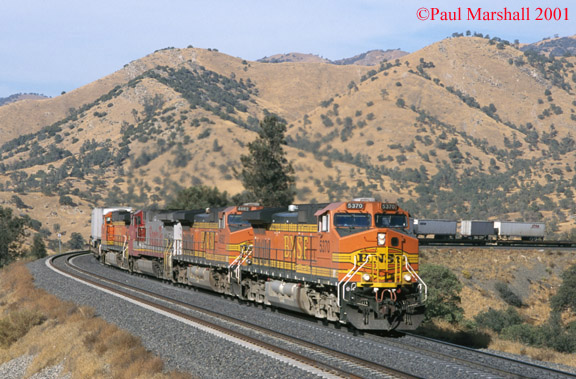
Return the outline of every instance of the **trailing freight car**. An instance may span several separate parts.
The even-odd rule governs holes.
[[[461,220],[460,233],[463,239],[488,239],[495,238],[497,234],[496,230],[494,228],[494,223],[493,221]]]
[[[422,238],[427,238],[431,235],[433,239],[441,240],[448,239],[453,239],[456,237],[457,229],[457,221],[453,220],[443,220],[421,219],[415,219],[413,225],[413,232],[417,237]]]
[[[507,222],[509,221],[494,221],[494,228],[500,240],[501,239],[520,238],[525,241],[534,241],[543,240],[545,236],[545,224],[543,223]]]

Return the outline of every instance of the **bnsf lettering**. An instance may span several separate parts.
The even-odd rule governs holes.
[[[369,254],[362,253],[357,255],[357,262],[365,262]],[[379,263],[384,263],[387,255],[380,255],[375,257],[373,256],[372,255],[371,259],[376,259]],[[388,264],[393,264],[394,262],[394,256],[389,254],[388,259]]]
[[[202,246],[204,247],[204,250],[214,250],[215,248],[215,233],[211,232],[202,232],[201,235]]]
[[[294,236],[296,237],[288,236],[284,236],[284,258],[289,258],[308,259],[307,249],[308,251],[310,248],[310,237],[302,236]]]

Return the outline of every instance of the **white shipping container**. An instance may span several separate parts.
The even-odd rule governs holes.
[[[455,236],[457,231],[457,221],[451,220],[437,220],[415,219],[413,227],[414,227],[414,234],[419,235],[451,236]]]
[[[515,222],[499,221],[495,221],[494,226],[498,231],[498,235],[502,237],[519,237],[542,238],[545,236],[545,223],[535,223]]]
[[[464,237],[487,236],[496,235],[494,228],[494,221],[484,221],[466,220],[462,220],[461,223],[461,227],[460,234]]]

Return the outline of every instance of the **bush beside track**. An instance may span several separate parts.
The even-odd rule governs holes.
[[[563,354],[549,347],[539,348],[500,338],[494,330],[515,320],[516,314],[520,317],[524,330],[528,330],[532,333],[544,335],[550,324],[551,308],[550,300],[558,291],[562,283],[562,273],[576,263],[576,255],[573,250],[556,248],[538,249],[476,248],[459,247],[441,248],[427,247],[421,249],[421,258],[423,265],[440,265],[449,269],[458,279],[462,285],[460,306],[463,313],[460,321],[455,323],[439,320],[428,323],[419,329],[420,333],[437,338],[474,347],[486,348],[529,356],[535,359],[576,366],[576,357],[572,354]],[[574,314],[568,310],[559,314],[564,321],[573,319]]]

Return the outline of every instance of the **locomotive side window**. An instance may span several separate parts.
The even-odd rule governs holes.
[[[246,220],[243,219],[241,214],[229,214],[228,217],[228,224],[231,225],[250,225],[250,222]]]
[[[375,223],[376,227],[381,228],[389,227],[394,228],[403,228],[407,226],[407,219],[405,215],[399,214],[392,214],[394,215],[386,214],[375,214]]]
[[[330,218],[329,214],[325,214],[321,216],[320,225],[320,231],[323,232],[329,232],[329,226]]]
[[[229,214],[227,218],[228,226],[232,229],[230,230],[235,231],[247,228],[251,226],[250,222],[242,218],[242,214]]]
[[[349,227],[353,228],[357,227],[362,228],[369,228],[371,225],[371,218],[369,214],[361,213],[337,213],[334,218],[334,223],[335,227]]]

